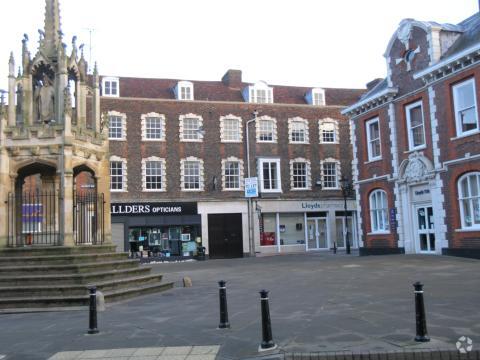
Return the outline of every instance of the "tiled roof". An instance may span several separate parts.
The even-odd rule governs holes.
[[[143,98],[166,99],[175,99],[174,89],[179,80],[171,79],[163,79],[120,77],[120,97]],[[229,87],[220,81],[191,81],[194,85],[194,99],[202,101],[221,101],[244,102],[242,94],[243,88],[251,84],[243,82],[241,88],[233,88]],[[273,89],[274,103],[293,104],[306,104],[305,94],[313,88],[306,87],[282,86],[270,85]],[[366,90],[359,89],[324,88],[325,92],[326,104],[331,105],[346,106],[356,102]]]
[[[463,32],[454,43],[442,57],[444,59],[461,52],[476,44],[480,43],[480,13],[476,13],[458,24],[463,30]]]

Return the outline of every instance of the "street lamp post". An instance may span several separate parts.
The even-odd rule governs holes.
[[[249,239],[249,255],[253,257],[255,256],[255,244],[254,239],[253,222],[253,218],[252,209],[253,211],[252,201],[251,197],[248,197],[248,217]],[[249,178],[251,177],[250,162],[250,154],[249,131],[249,126],[251,122],[256,122],[258,113],[257,109],[253,112],[254,118],[247,121],[245,127],[246,146],[247,168],[247,177]]]
[[[342,194],[344,199],[344,235],[346,247],[346,254],[351,254],[351,250],[349,237],[348,230],[347,204],[347,197],[351,194],[352,188],[352,184],[349,179],[343,176],[342,176],[341,180],[340,178]]]

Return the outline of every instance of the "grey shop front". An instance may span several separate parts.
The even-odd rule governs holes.
[[[201,229],[201,217],[198,213],[197,203],[189,202],[147,203],[111,203],[112,237],[118,251],[130,252],[133,256],[174,257],[188,257],[197,255],[197,248],[202,246]]]

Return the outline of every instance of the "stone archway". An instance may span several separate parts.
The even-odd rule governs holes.
[[[76,245],[98,245],[104,242],[105,223],[104,214],[104,199],[103,194],[99,194],[97,188],[97,178],[94,170],[84,164],[74,167],[73,172],[73,237]]]
[[[58,188],[59,180],[56,167],[42,162],[34,162],[21,166],[17,171],[15,181],[14,192],[8,195],[7,225],[8,231],[8,241],[10,246],[51,245],[58,245],[60,240],[59,235],[59,203]]]

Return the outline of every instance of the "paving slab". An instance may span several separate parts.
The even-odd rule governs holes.
[[[455,343],[461,335],[471,337],[474,347],[480,346],[480,274],[480,261],[476,260],[441,256],[416,256],[404,255],[365,257],[312,253],[310,254],[163,264],[152,264],[154,272],[165,274],[165,281],[173,281],[178,286],[171,291],[146,296],[107,306],[107,310],[98,314],[99,335],[86,335],[88,324],[88,311],[82,311],[0,315],[0,354],[6,355],[5,359],[46,359],[67,352],[86,352],[84,356],[104,356],[115,349],[118,360],[124,357],[153,358],[164,356],[172,360],[185,360],[192,355],[195,360],[226,359],[240,359],[258,356],[258,347],[261,341],[260,289],[269,290],[273,337],[278,347],[272,356],[287,353],[305,354],[323,352],[374,353],[423,349],[438,349],[456,351]],[[414,343],[415,329],[414,298],[412,284],[416,281],[423,281],[428,330],[432,341],[424,344]],[[219,330],[218,280],[226,280],[230,329]],[[183,276],[190,276],[194,285],[189,288],[182,288]],[[122,349],[137,349],[132,353],[121,353]],[[211,352],[199,353],[205,350],[212,345],[216,345]]]

